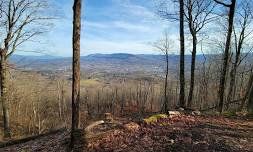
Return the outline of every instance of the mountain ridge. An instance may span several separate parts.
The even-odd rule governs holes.
[[[157,72],[161,72],[165,63],[165,59],[164,55],[146,54],[139,54],[117,53],[111,54],[92,54],[85,56],[81,56],[81,66],[82,70],[86,71],[113,72],[134,72],[138,71]],[[56,71],[66,70],[66,69],[70,70],[72,66],[72,57],[68,57],[50,56],[51,55],[43,56],[30,56],[14,55],[10,57],[10,62],[14,64],[17,67],[21,69],[39,71],[53,71],[58,70]],[[179,55],[171,54],[169,57],[169,65],[170,69],[174,72],[178,69],[179,60],[180,56]],[[208,60],[212,58],[222,57],[220,54],[206,54],[205,56],[201,55],[196,55],[196,63],[203,63],[206,59]],[[191,59],[191,55],[185,55],[185,70],[188,71],[190,70]],[[248,60],[253,59],[253,54],[249,54]]]

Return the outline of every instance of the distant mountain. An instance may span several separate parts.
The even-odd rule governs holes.
[[[113,54],[93,54],[86,56],[84,56],[84,58],[89,59],[103,59],[101,58],[108,59],[128,59],[134,57],[136,57],[136,55],[124,53],[117,53]]]
[[[157,55],[141,54],[137,55],[124,53],[116,53],[114,54],[93,54],[86,56],[81,56],[81,66],[83,70],[90,71],[97,71],[95,70],[110,72],[110,71],[115,72],[119,72],[150,71],[158,71],[162,70],[162,65],[164,65],[164,55]],[[47,70],[51,71],[58,70],[64,70],[71,68],[72,57],[43,56],[30,56],[14,55],[10,57],[10,61],[20,68],[27,70],[35,70],[40,71]],[[179,62],[179,55],[170,55],[169,58],[171,69],[176,69]],[[186,64],[189,64],[191,59],[191,55],[185,55]],[[203,60],[202,55],[197,55],[197,62]]]
[[[97,73],[95,72],[116,73],[129,73],[139,71],[150,72],[155,73],[163,71],[164,63],[165,59],[163,55],[138,54],[138,55],[123,53],[116,53],[114,54],[93,54],[81,57],[81,68],[86,72]],[[71,69],[72,61],[71,57],[44,56],[31,56],[13,55],[10,59],[11,62],[15,64],[18,68],[26,70],[45,71],[63,71],[61,70],[70,71]],[[178,69],[179,59],[179,55],[170,55],[169,60],[170,70],[174,72]],[[196,55],[196,62],[198,63],[203,62],[205,58],[211,58],[218,55],[205,55],[205,57],[202,55]],[[190,71],[191,55],[185,55],[185,63],[186,71]],[[253,54],[249,54],[249,57],[248,61],[253,58]]]

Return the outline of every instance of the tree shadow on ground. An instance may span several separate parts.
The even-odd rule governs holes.
[[[68,142],[66,149],[67,152],[81,152],[85,151],[86,146],[87,148],[87,143],[85,137],[85,131],[82,129],[78,129],[80,130],[76,130],[73,135],[74,135],[74,139],[75,139],[73,142],[73,147],[71,147],[70,143],[71,139],[69,137]]]

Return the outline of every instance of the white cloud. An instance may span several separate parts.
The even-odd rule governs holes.
[[[151,28],[148,26],[135,24],[127,22],[121,21],[117,21],[113,22],[113,24],[115,27],[124,29],[129,31],[133,31],[146,32],[151,31]]]
[[[150,32],[151,30],[150,26],[148,25],[137,24],[130,22],[123,21],[117,20],[116,21],[106,22],[96,22],[88,21],[83,23],[84,27],[93,28],[98,28],[106,30],[107,29],[115,29],[117,28],[129,31],[138,32]]]
[[[165,29],[170,28],[174,38],[175,29],[173,32],[174,25],[160,19],[152,9],[148,8],[145,4],[135,3],[138,1],[128,0],[111,0],[113,5],[105,5],[102,10],[100,7],[89,5],[89,1],[85,6],[83,14],[84,16],[82,22],[83,27],[82,32],[81,45],[82,55],[85,55],[93,53],[108,53],[123,52],[136,54],[143,53],[156,53],[156,52],[150,43],[155,41],[160,38],[164,30]],[[71,36],[72,38],[72,12],[70,3],[64,4],[61,9],[62,15],[60,19],[55,22],[55,26],[46,38],[50,45],[48,49],[56,55],[66,56],[70,56],[72,51]]]
[[[118,6],[124,8],[121,10],[124,10],[130,15],[141,18],[146,19],[155,19],[156,17],[155,13],[150,10],[147,8],[143,6],[137,5],[128,0],[127,0],[123,2],[121,1],[123,0],[115,0],[118,1]]]
[[[83,26],[86,27],[96,28],[100,28],[104,29],[105,28],[109,28],[110,26],[109,27],[108,23],[103,22],[105,23],[99,22],[85,21],[83,21]]]

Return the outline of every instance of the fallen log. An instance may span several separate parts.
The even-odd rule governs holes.
[[[34,136],[32,136],[20,139],[8,141],[6,142],[0,143],[0,148],[4,148],[5,147],[14,145],[18,144],[22,144],[27,142],[29,141],[36,140],[36,139],[44,137],[50,135],[55,134],[66,131],[68,129],[64,128],[59,129],[55,130],[54,130],[50,132],[47,133]]]
[[[203,109],[200,110],[200,112],[210,111],[211,110],[219,108],[218,107],[218,105],[216,105],[214,106],[209,108]],[[226,106],[232,104],[236,103],[240,104],[237,102],[240,102],[244,100],[245,99],[240,99],[232,101],[228,103],[223,104]]]

